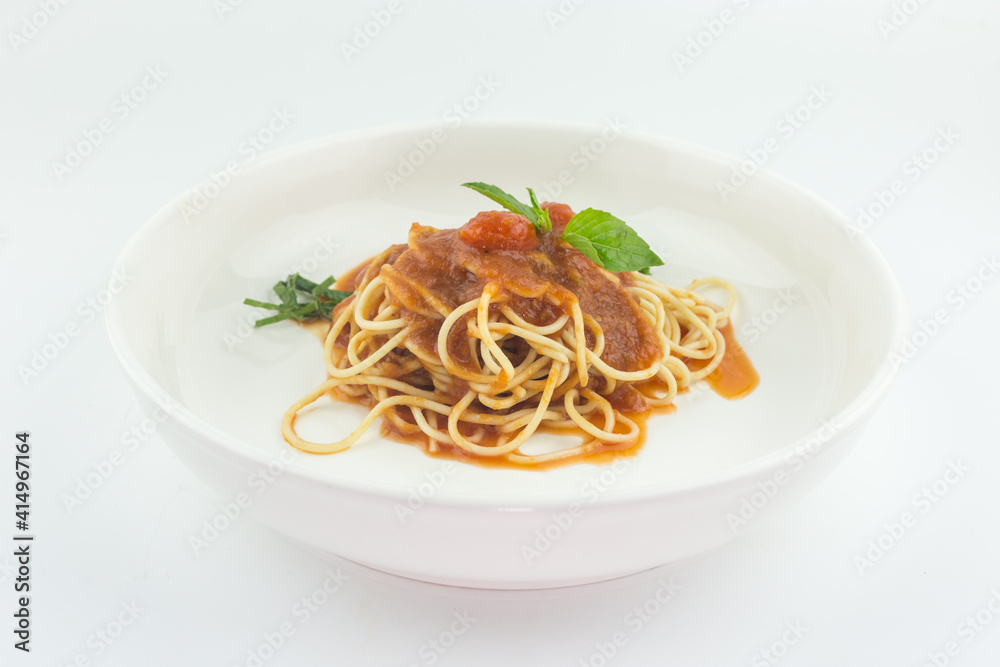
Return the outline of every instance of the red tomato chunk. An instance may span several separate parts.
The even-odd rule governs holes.
[[[521,215],[506,211],[494,211],[482,211],[462,227],[460,233],[461,240],[470,246],[484,251],[503,250],[525,251],[537,248],[539,243],[534,227],[528,219]]]
[[[546,201],[541,204],[541,208],[547,210],[553,226],[554,231],[561,234],[568,223],[575,215],[574,211],[566,204],[550,202]]]

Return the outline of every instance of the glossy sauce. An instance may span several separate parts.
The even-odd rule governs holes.
[[[719,328],[726,342],[726,351],[719,365],[705,380],[716,393],[724,398],[732,400],[743,398],[749,394],[758,386],[760,379],[755,368],[734,336],[731,324]]]

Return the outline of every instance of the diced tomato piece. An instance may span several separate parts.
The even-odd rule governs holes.
[[[541,204],[541,208],[547,210],[555,232],[561,234],[568,223],[575,215],[574,211],[566,204],[545,201]]]
[[[528,219],[521,215],[506,211],[482,211],[461,228],[460,237],[463,242],[480,250],[509,250],[524,251],[537,248],[539,243],[534,227]]]

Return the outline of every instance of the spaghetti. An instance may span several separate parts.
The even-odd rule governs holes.
[[[328,379],[293,404],[284,415],[281,432],[288,443],[309,453],[330,454],[349,448],[382,416],[384,433],[423,445],[428,452],[519,466],[535,466],[578,460],[599,452],[630,449],[640,443],[644,419],[650,412],[671,406],[677,393],[716,372],[727,353],[727,325],[737,293],[731,284],[718,278],[699,279],[686,288],[671,287],[639,272],[613,273],[602,268],[554,234],[532,234],[530,243],[509,242],[514,215],[494,211],[481,214],[462,229],[439,230],[414,223],[406,245],[397,245],[376,256],[337,285],[355,291],[334,309],[323,349]],[[295,424],[299,412],[325,395],[366,404],[371,410],[347,437],[330,443],[311,442],[297,435]],[[531,455],[521,449],[537,431],[577,434],[583,442],[557,451]],[[713,305],[698,290],[707,286],[722,288],[729,296],[724,306]],[[756,373],[748,373],[740,392],[747,393],[756,383]],[[732,341],[728,353],[746,359]]]

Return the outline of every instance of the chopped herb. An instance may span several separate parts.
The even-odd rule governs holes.
[[[281,303],[275,304],[248,298],[242,303],[250,306],[278,311],[276,315],[259,320],[254,324],[257,328],[289,319],[300,321],[315,319],[329,319],[336,305],[354,292],[328,289],[335,279],[332,275],[318,285],[296,273],[275,284],[273,288]],[[300,293],[306,297],[306,301],[299,301]]]

